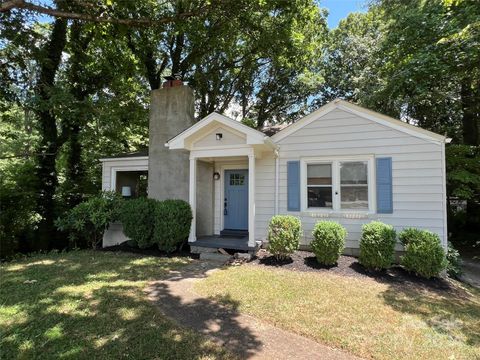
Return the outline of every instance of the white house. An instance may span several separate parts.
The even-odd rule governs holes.
[[[244,239],[245,248],[252,249],[259,242],[266,242],[269,219],[276,214],[290,214],[301,218],[304,233],[301,245],[308,245],[315,222],[321,219],[337,221],[347,228],[348,234],[345,253],[356,254],[362,225],[373,220],[379,220],[392,225],[398,230],[411,226],[430,230],[438,234],[446,247],[447,240],[445,169],[445,137],[342,100],[335,100],[270,136],[217,113],[212,113],[160,144],[169,152],[187,154],[188,178],[174,180],[179,185],[188,187],[188,199],[194,214],[189,241],[191,245],[206,246],[214,239],[217,246],[242,248],[239,240]],[[119,189],[115,179],[122,170],[145,171],[153,155],[151,150],[148,158],[146,155],[103,159],[103,190]],[[111,233],[107,238],[106,245],[116,241]],[[159,172],[168,173],[171,168],[162,168]],[[149,180],[149,192],[156,183]]]

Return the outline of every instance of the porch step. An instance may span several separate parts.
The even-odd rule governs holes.
[[[220,232],[221,237],[222,236],[226,236],[241,237],[248,237],[248,230],[239,230],[229,229],[225,229]]]

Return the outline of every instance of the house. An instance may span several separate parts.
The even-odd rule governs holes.
[[[266,240],[269,220],[276,214],[288,214],[298,216],[302,222],[304,233],[301,245],[308,246],[314,224],[320,220],[332,220],[341,223],[348,231],[345,253],[357,255],[362,225],[373,220],[379,220],[392,225],[398,230],[411,226],[430,230],[438,234],[446,247],[447,241],[445,167],[445,137],[342,100],[335,100],[270,136],[223,115],[214,112],[197,122],[193,122],[193,94],[187,86],[167,87],[152,92],[149,153],[102,159],[103,169],[103,190],[119,189],[119,181],[125,181],[124,171],[144,174],[148,169],[148,194],[155,198],[182,198],[190,203],[194,215],[189,240],[191,246],[212,246],[251,250]],[[124,240],[119,225],[104,236],[104,245],[114,244]]]

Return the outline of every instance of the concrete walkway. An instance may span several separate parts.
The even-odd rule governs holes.
[[[197,261],[178,272],[173,272],[171,277],[166,280],[152,282],[146,290],[150,300],[155,302],[164,314],[182,326],[191,328],[205,335],[221,346],[225,346],[233,353],[244,359],[341,359],[345,360],[358,358],[343,351],[331,348],[304,337],[282,330],[248,315],[241,314],[237,309],[239,305],[232,299],[225,299],[229,306],[225,306],[196,294],[193,288],[194,283],[207,276],[218,267],[219,264]]]

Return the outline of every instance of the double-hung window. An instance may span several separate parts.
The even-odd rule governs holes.
[[[332,163],[328,163],[324,164],[307,164],[307,189],[308,207],[319,208],[332,208],[332,190],[333,186],[332,177]]]
[[[306,193],[304,196],[305,205],[304,206],[307,210],[324,209],[336,211],[347,210],[345,211],[354,210],[367,211],[373,209],[372,198],[373,186],[372,182],[373,160],[369,158],[355,158],[351,159],[317,160],[306,160],[304,168],[306,175],[305,183],[306,189]]]

